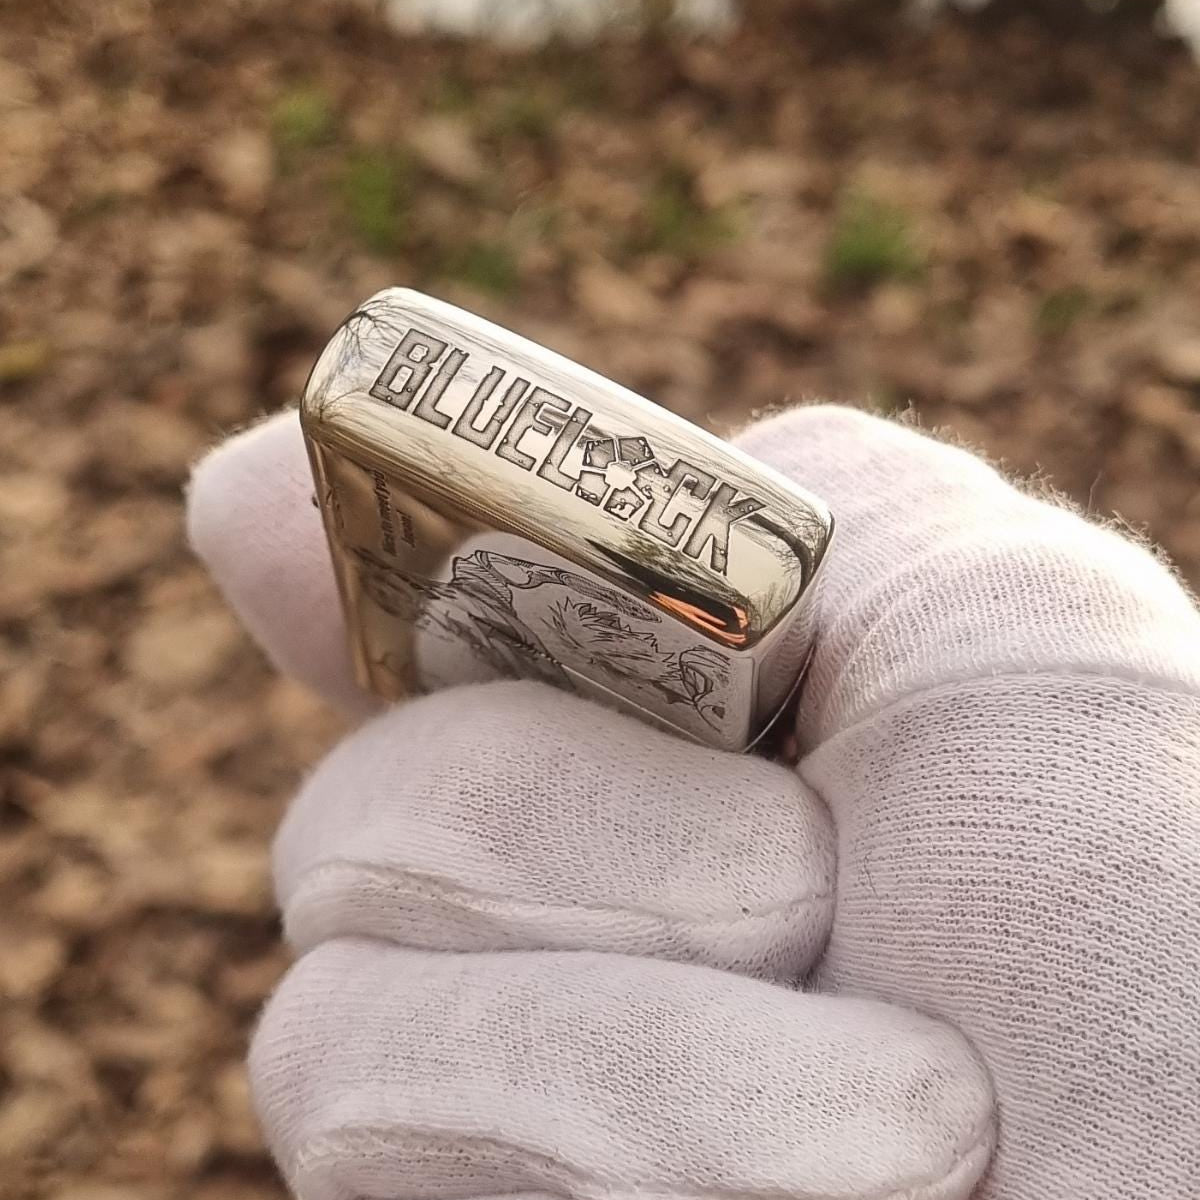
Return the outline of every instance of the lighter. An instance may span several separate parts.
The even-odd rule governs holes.
[[[553,352],[462,310],[412,291],[392,288],[367,301],[343,322],[313,368],[301,405],[301,416],[360,683],[389,700],[458,683],[517,677],[538,679],[618,707],[706,745],[739,752],[758,744],[798,687],[813,640],[814,581],[832,534],[832,518],[823,504],[775,471],[652,402]]]

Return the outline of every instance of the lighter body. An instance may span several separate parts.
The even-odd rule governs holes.
[[[757,744],[794,694],[812,646],[818,571],[831,539],[832,517],[818,498],[730,445],[599,374],[467,312],[413,291],[392,288],[370,299],[347,318],[321,354],[304,391],[301,416],[358,676],[361,684],[389,700],[460,683],[517,677],[537,679],[630,711],[645,720],[716,748],[741,752]]]

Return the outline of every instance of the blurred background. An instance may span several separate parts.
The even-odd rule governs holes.
[[[559,33],[524,16],[489,37],[453,39],[504,2],[370,5],[318,0],[0,0],[0,902],[0,1052],[0,1196],[94,1200],[265,1200],[283,1195],[259,1143],[240,1063],[256,1009],[284,966],[265,862],[272,827],[302,772],[338,732],[336,719],[292,684],[272,678],[183,546],[180,491],[190,463],[226,433],[294,400],[315,354],[343,315],[376,288],[399,282],[427,289],[527,334],[722,432],[779,401],[823,398],[917,416],[1161,543],[1193,585],[1200,576],[1200,67],[1147,7],[1097,14],[1066,0],[933,14],[892,4],[774,0],[743,5],[689,3],[680,23],[662,5],[641,33],[627,23],[590,42],[600,0],[563,0]]]

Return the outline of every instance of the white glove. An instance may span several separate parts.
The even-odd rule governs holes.
[[[541,684],[501,683],[451,689],[375,715],[314,771],[285,820],[274,853],[287,934],[302,956],[267,1007],[250,1058],[262,1123],[286,1178],[303,1200],[525,1196],[900,1200],[1184,1200],[1200,1194],[1200,617],[1168,570],[1124,538],[1015,489],[974,456],[853,410],[810,407],[754,427],[740,444],[826,498],[840,523],[823,590],[820,640],[799,716],[800,769],[704,750]],[[231,441],[198,467],[191,492],[191,537],[235,608],[278,666],[361,713],[371,706],[352,684],[335,590],[295,414],[285,414]]]

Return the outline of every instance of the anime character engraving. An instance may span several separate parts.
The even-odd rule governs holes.
[[[443,581],[409,573],[368,550],[357,549],[367,594],[385,611],[412,622],[418,630],[468,646],[475,657],[499,677],[536,678],[568,690],[575,690],[561,660],[583,661],[614,683],[650,689],[661,704],[684,704],[714,727],[726,714],[717,698],[728,683],[728,664],[717,651],[699,644],[674,653],[662,649],[654,632],[644,626],[661,623],[661,617],[648,606],[579,573],[483,549],[452,559],[451,578]],[[518,602],[518,595],[556,586],[569,594],[553,603]]]
[[[699,645],[674,653],[662,651],[653,632],[637,630],[623,623],[615,612],[598,609],[593,604],[562,600],[551,611],[550,622],[558,636],[591,665],[610,677],[651,688],[666,705],[685,704],[692,708],[708,724],[713,725],[726,715],[724,706],[709,697],[728,683],[728,668],[725,659],[715,650]]]

